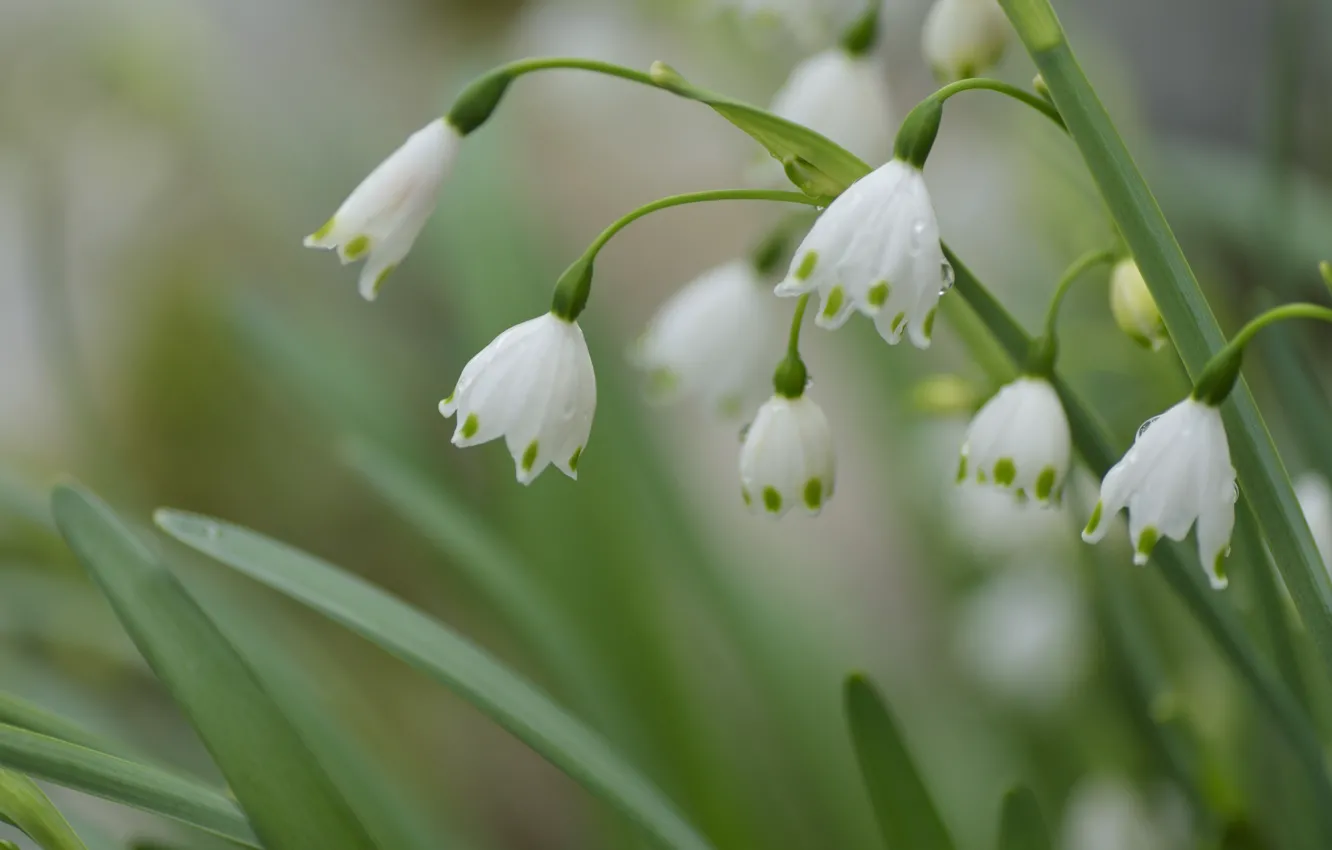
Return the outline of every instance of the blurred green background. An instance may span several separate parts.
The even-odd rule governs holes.
[[[819,519],[751,517],[737,495],[738,422],[645,403],[624,355],[657,306],[692,276],[747,251],[777,218],[761,205],[720,204],[669,211],[637,223],[603,253],[585,327],[597,369],[601,403],[577,484],[551,472],[522,489],[498,445],[459,452],[435,407],[470,356],[505,327],[543,311],[554,278],[611,219],[662,194],[740,185],[758,148],[706,108],[621,82],[561,71],[524,79],[463,151],[437,214],[373,307],[356,296],[353,271],[299,245],[376,162],[447,105],[471,74],[521,55],[585,55],[642,67],[659,58],[711,88],[764,103],[798,60],[824,44],[670,0],[3,0],[0,20],[0,686],[182,769],[212,775],[208,758],[51,527],[44,494],[60,473],[74,473],[142,525],[161,504],[222,517],[300,546],[365,577],[445,621],[541,685],[646,771],[719,848],[863,848],[878,841],[842,717],[842,679],[860,669],[882,686],[960,849],[992,847],[1000,796],[1017,779],[1034,787],[1065,850],[1170,850],[1206,846],[1197,801],[1219,819],[1251,822],[1270,847],[1298,847],[1282,838],[1289,760],[1187,612],[1152,571],[1131,569],[1123,534],[1095,551],[1077,541],[1094,480],[1083,471],[1060,511],[1024,507],[983,488],[951,484],[967,411],[922,410],[920,381],[949,372],[987,395],[1007,365],[972,361],[951,325],[928,353],[884,346],[867,322],[806,334],[806,357],[839,446],[838,496]],[[1069,2],[1059,10],[1230,329],[1270,295],[1320,297],[1314,263],[1332,253],[1330,11],[1315,0]],[[537,849],[637,847],[622,825],[585,792],[461,701],[353,635],[158,538],[192,590],[227,607],[243,631],[277,637],[307,690],[367,746],[448,847]],[[927,174],[945,237],[1030,328],[1039,318],[1060,269],[1109,233],[1073,146],[1026,112],[975,94],[952,104]],[[1188,389],[1173,353],[1139,351],[1109,321],[1103,273],[1069,297],[1063,367],[1122,439]],[[933,87],[918,44],[925,3],[888,0],[882,48],[900,116]],[[182,848],[217,842],[70,791],[52,797],[107,848],[156,837]],[[1292,473],[1326,465],[1289,415],[1288,392],[1326,394],[1325,368],[1301,385],[1253,379]],[[1254,363],[1304,354],[1326,363],[1328,335],[1292,331]],[[1161,727],[1185,739],[1193,773],[1181,778],[1152,742]],[[1015,46],[997,74],[1025,86],[1035,72]],[[1153,661],[1148,681],[1124,675],[1124,654],[1143,649]],[[1120,595],[1095,580],[1094,558],[1124,577]],[[1243,585],[1226,602],[1251,615]]]

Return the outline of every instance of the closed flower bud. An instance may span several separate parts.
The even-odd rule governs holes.
[[[835,480],[835,460],[829,424],[822,410],[806,396],[791,398],[777,393],[761,407],[744,440],[739,463],[743,499],[752,510],[779,517],[794,507],[803,507],[808,513],[816,515],[833,495]]]
[[[1199,559],[1214,589],[1227,586],[1223,560],[1229,553],[1237,496],[1236,473],[1231,463],[1227,434],[1218,408],[1190,397],[1144,425],[1126,456],[1107,473],[1101,485],[1100,499],[1082,536],[1092,544],[1103,538],[1113,517],[1123,508],[1128,507],[1130,535],[1138,564],[1146,564],[1153,548],[1162,536],[1182,541],[1196,521]]]
[[[366,261],[359,278],[359,291],[366,300],[373,300],[386,277],[407,255],[435,207],[441,185],[451,168],[462,137],[446,120],[439,119],[419,130],[363,180],[327,222],[304,241],[307,247],[336,249],[343,264],[362,259]]]
[[[938,78],[946,82],[969,78],[982,74],[1000,60],[1010,38],[1010,28],[1007,19],[995,0],[936,0],[926,19],[923,34],[923,53]]]
[[[596,386],[592,360],[578,324],[548,313],[504,331],[466,365],[453,393],[438,406],[444,417],[458,417],[453,443],[462,448],[504,437],[515,463],[518,481],[527,485],[551,463],[575,480],[578,464],[590,434],[596,403]]]
[[[1168,338],[1166,328],[1156,303],[1136,263],[1131,259],[1124,259],[1117,264],[1113,270],[1110,284],[1112,313],[1118,326],[1137,343],[1154,351],[1161,350]]]

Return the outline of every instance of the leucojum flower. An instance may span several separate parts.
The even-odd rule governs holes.
[[[1098,502],[1082,536],[1087,542],[1096,543],[1106,535],[1111,519],[1126,506],[1129,513],[1129,530],[1136,564],[1145,564],[1161,536],[1182,541],[1195,522],[1199,559],[1214,589],[1227,586],[1223,560],[1229,552],[1237,496],[1236,473],[1231,463],[1227,436],[1218,407],[1196,393],[1144,425],[1127,454],[1104,477]]]
[[[1013,490],[1020,497],[1031,496],[1044,504],[1059,498],[1071,461],[1071,433],[1066,413],[1055,389],[1046,378],[1028,375],[1005,386],[981,408],[970,424],[961,451],[958,474],[959,483],[972,476],[978,481]]]
[[[996,64],[1002,56],[1010,36],[1010,25],[996,0],[936,0],[926,18],[922,41],[924,55],[938,77],[946,82],[977,76]]]
[[[854,311],[873,317],[880,335],[891,344],[897,344],[905,332],[919,349],[929,348],[937,302],[952,281],[952,270],[942,254],[937,219],[919,166],[899,155],[845,190],[820,217],[795,254],[787,278],[775,289],[779,296],[796,296],[817,290],[821,300],[815,323],[832,330],[843,325]]]
[[[437,119],[415,133],[357,186],[328,221],[304,240],[307,247],[335,249],[343,264],[365,259],[359,280],[359,292],[367,300],[373,300],[387,277],[409,252],[435,207],[442,183],[450,171],[463,135],[447,119]]]
[[[781,357],[783,340],[781,315],[753,260],[740,258],[707,271],[672,296],[653,319],[633,351],[633,363],[648,375],[650,393],[655,400],[665,402],[696,395],[720,414],[735,415],[750,401],[759,401],[761,389],[770,374],[771,364]]]
[[[589,437],[596,405],[596,386],[593,364],[582,332],[576,321],[551,312],[505,330],[466,365],[452,394],[438,405],[444,417],[458,417],[452,443],[464,448],[504,437],[514,461],[518,480],[526,486],[551,463],[571,478],[576,478],[579,461]]]

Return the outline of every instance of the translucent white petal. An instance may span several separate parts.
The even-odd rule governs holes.
[[[814,55],[797,66],[783,87],[772,99],[771,111],[784,118],[814,129],[869,162],[882,162],[890,156],[893,138],[892,131],[896,124],[891,114],[891,101],[884,67],[871,57],[853,57],[839,47]]]
[[[739,463],[743,495],[753,510],[780,517],[797,505],[802,505],[807,512],[817,514],[832,495],[835,482],[835,464],[829,426],[820,408],[807,398],[791,399],[775,396],[761,407],[742,447]]]
[[[1005,16],[995,0],[936,0],[926,19],[922,39],[923,53],[938,76],[949,81],[979,75],[996,63],[1003,53],[1009,37],[1009,26]]]

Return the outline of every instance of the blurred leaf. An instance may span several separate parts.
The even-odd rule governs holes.
[[[231,801],[220,792],[160,768],[123,759],[43,735],[0,724],[0,765],[70,788],[177,820],[248,846],[255,847],[247,822]]]
[[[112,741],[85,729],[78,724],[10,694],[0,691],[0,723],[105,753],[127,758],[132,757],[131,749],[117,741]]]
[[[703,850],[710,846],[652,783],[614,752],[600,736],[577,721],[540,692],[451,630],[361,579],[295,549],[239,527],[195,515],[161,509],[155,517],[159,526],[180,541],[318,610],[447,685],[642,828],[659,846]]]
[[[103,589],[136,645],[195,727],[243,807],[263,844],[270,850],[332,850],[374,847],[288,720],[283,717],[240,656],[188,593],[106,506],[90,494],[65,484],[55,489],[52,502],[57,525],[74,552]]]
[[[887,850],[953,850],[954,846],[924,783],[917,770],[895,721],[872,684],[861,674],[852,674],[846,681],[844,689],[844,705],[852,739],[863,777]]]
[[[46,528],[55,528],[49,510],[39,491],[9,472],[0,469],[0,515],[12,515]]]
[[[1047,827],[1038,802],[1030,789],[1019,785],[1005,795],[1001,814],[999,850],[1051,850],[1052,846]]]
[[[26,834],[45,850],[88,850],[73,829],[38,786],[24,775],[10,771],[0,769],[0,815]]]

